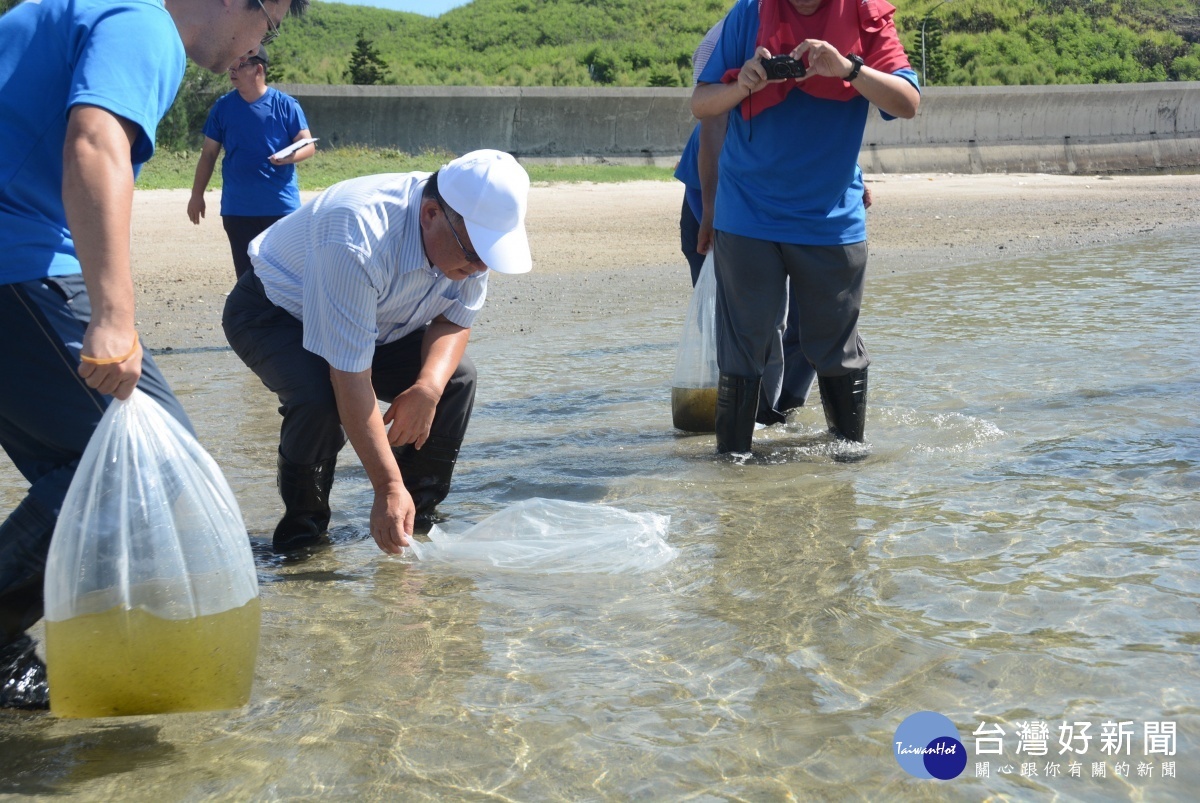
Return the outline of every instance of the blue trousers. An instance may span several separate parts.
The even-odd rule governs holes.
[[[25,498],[0,526],[0,647],[18,638],[42,616],[44,569],[51,538],[62,503],[88,442],[112,399],[88,387],[77,372],[83,335],[91,316],[91,306],[81,274],[0,285],[0,342],[6,343],[5,381],[0,382],[0,445],[31,486]],[[153,397],[191,432],[191,424],[149,353],[143,352],[142,375],[137,387]]]

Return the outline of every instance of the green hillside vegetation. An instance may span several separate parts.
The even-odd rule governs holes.
[[[314,0],[308,19],[287,21],[286,31],[271,50],[281,59],[273,80],[302,83],[347,83],[346,70],[360,32],[371,42],[389,68],[385,83],[412,85],[604,86],[686,86],[691,84],[691,53],[704,32],[728,10],[731,0],[476,0],[436,18]],[[953,0],[936,8],[926,29],[927,73],[932,82],[958,85],[1059,84],[1200,79],[1200,11],[1192,0]],[[915,65],[920,61],[920,22],[938,0],[895,0],[897,25]]]
[[[271,46],[271,83],[343,84],[358,81],[410,85],[681,87],[691,85],[691,52],[708,28],[725,14],[733,0],[474,0],[435,19],[414,14],[314,0],[306,18],[285,20],[282,36]],[[1045,85],[1200,80],[1200,6],[1193,0],[912,0],[896,0],[896,22],[914,67],[921,72],[921,26],[925,22],[925,83],[935,85]],[[175,106],[159,128],[159,144],[171,149],[197,148],[204,117],[213,100],[229,88],[227,79],[190,66]],[[14,1],[0,0],[0,10]]]

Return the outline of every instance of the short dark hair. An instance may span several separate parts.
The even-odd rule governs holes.
[[[447,203],[440,193],[438,186],[438,171],[431,174],[422,191],[422,200],[434,200],[445,211],[454,216],[455,220],[464,220],[463,216],[456,210]]]
[[[427,180],[422,193],[422,200],[440,200],[441,196],[438,190],[438,172],[435,171]]]

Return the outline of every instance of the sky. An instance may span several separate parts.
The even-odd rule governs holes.
[[[336,2],[346,2],[356,5],[364,5],[422,14],[431,17],[435,17],[455,7],[468,4],[469,0],[332,0]]]

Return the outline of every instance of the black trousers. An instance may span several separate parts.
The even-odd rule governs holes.
[[[248,255],[248,246],[252,240],[284,216],[222,216],[223,226],[229,240],[235,269],[236,278],[240,279],[243,274],[251,270],[252,264]]]
[[[705,255],[697,251],[696,247],[700,226],[700,222],[694,214],[685,196],[683,202],[680,217],[681,251],[689,265],[692,287],[696,285],[705,259]]]
[[[322,358],[302,347],[303,324],[288,312],[270,302],[260,282],[252,271],[242,276],[226,300],[222,323],[229,343],[241,359],[279,399],[282,421],[279,452],[287,461],[300,465],[310,465],[335,457],[346,442],[331,381],[329,364]],[[388,403],[415,383],[422,366],[422,344],[425,332],[424,327],[395,342],[376,347],[372,367],[372,380],[377,398]],[[476,387],[476,370],[470,358],[464,354],[436,409],[430,435],[461,441],[469,424]]]
[[[28,494],[0,526],[0,647],[14,640],[42,617],[45,563],[51,538],[62,504],[88,442],[112,399],[88,387],[77,373],[81,340],[91,317],[90,302],[82,275],[77,274],[0,285],[0,334],[8,345],[4,358],[4,382],[0,384],[0,444],[29,484]],[[193,428],[149,352],[144,349],[138,389],[150,395],[191,432]]]

